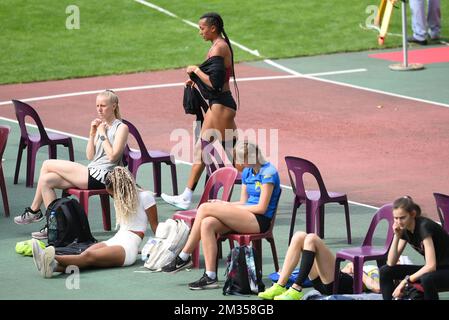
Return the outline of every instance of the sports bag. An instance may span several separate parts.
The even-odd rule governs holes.
[[[145,267],[153,271],[161,271],[162,268],[175,259],[182,249],[187,241],[189,235],[190,229],[184,221],[179,219],[174,220],[172,219],[168,219],[164,222],[159,223],[155,234],[155,238],[150,238],[142,249],[142,259],[146,258]]]
[[[225,283],[223,287],[223,295],[242,295],[257,294],[260,292],[265,290],[265,286],[262,280],[261,268],[256,263],[254,258],[255,256],[255,251],[253,247],[244,245],[246,246],[235,247],[233,248],[227,258],[227,268],[225,272]]]
[[[59,198],[51,202],[46,211],[47,226],[48,234],[48,245],[56,247],[64,247],[74,242],[83,243],[95,243],[98,241],[92,236],[87,217],[84,210],[77,200],[72,198],[65,197]]]

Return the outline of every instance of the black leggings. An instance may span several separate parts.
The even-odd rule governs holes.
[[[422,268],[422,266],[412,265],[399,265],[391,266],[385,265],[380,268],[380,288],[384,300],[391,300],[393,292],[395,288],[394,281],[397,280],[403,280],[406,275],[410,275]],[[424,290],[424,300],[439,300],[438,291],[441,289],[449,289],[449,266],[441,266],[435,271],[424,274],[419,280]]]

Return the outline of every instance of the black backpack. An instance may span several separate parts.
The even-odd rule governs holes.
[[[87,217],[84,210],[77,200],[72,198],[64,197],[62,198],[58,198],[51,202],[46,211],[47,226],[48,234],[48,245],[56,247],[65,247],[74,242],[81,243],[95,243],[98,241],[92,236]],[[53,211],[54,212],[56,223],[56,231],[54,234],[51,228],[51,223],[50,219]]]
[[[239,247],[234,247],[231,251],[227,258],[227,268],[225,273],[226,279],[223,288],[223,295],[231,294],[234,295],[243,295],[256,294],[266,289],[262,279],[261,269],[255,258],[255,249],[251,246],[241,246]]]

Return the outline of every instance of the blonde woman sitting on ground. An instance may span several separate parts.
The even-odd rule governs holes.
[[[155,233],[158,223],[157,207],[152,192],[142,190],[136,186],[134,179],[130,172],[126,168],[120,167],[115,167],[113,171],[108,174],[105,180],[106,189],[114,199],[114,203],[116,214],[116,222],[120,227],[119,231],[109,240],[95,244],[90,247],[80,255],[61,255],[55,256],[55,248],[51,246],[44,249],[39,247],[37,240],[33,239],[33,256],[36,267],[43,277],[48,278],[52,277],[53,272],[64,272],[67,266],[74,265],[81,269],[89,267],[113,267],[128,266],[134,264],[137,258],[138,250],[143,238],[149,221],[153,233]]]

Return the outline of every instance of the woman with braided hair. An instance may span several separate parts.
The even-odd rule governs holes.
[[[134,264],[138,254],[138,250],[143,238],[149,221],[153,233],[155,232],[158,224],[157,209],[155,201],[151,192],[142,190],[137,186],[131,173],[125,168],[117,166],[106,177],[105,181],[106,189],[113,198],[116,214],[116,230],[119,225],[119,230],[111,239],[93,245],[79,255],[61,255],[55,256],[55,248],[50,246],[43,250],[39,245],[37,240],[33,239],[32,251],[35,264],[43,277],[48,278],[52,277],[53,272],[64,272],[67,266],[75,265],[81,269],[89,267],[113,267],[128,266]]]
[[[222,18],[218,13],[207,13],[200,17],[199,24],[199,32],[203,39],[212,43],[207,55],[207,60],[199,66],[193,65],[188,66],[186,71],[190,79],[185,82],[185,86],[197,86],[204,98],[208,99],[209,103],[209,108],[205,115],[204,122],[201,129],[200,137],[210,142],[211,138],[216,138],[221,141],[224,149],[230,158],[232,157],[232,150],[237,139],[235,135],[237,127],[234,119],[236,114],[237,105],[231,93],[229,82],[231,75],[234,79],[234,87],[238,98],[238,88],[235,80],[234,65],[234,55],[230,41],[224,29],[224,23]],[[203,171],[205,166],[201,158],[201,139],[198,139],[195,148],[195,160],[188,181],[187,186],[182,194],[178,196],[170,196],[163,193],[162,197],[166,202],[184,210],[188,209],[191,203],[192,194]]]

